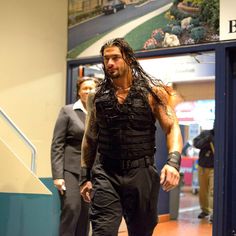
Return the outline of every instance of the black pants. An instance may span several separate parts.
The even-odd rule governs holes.
[[[61,204],[60,229],[59,236],[87,236],[89,232],[89,218],[88,214],[89,208],[89,204],[83,201],[80,194],[79,179],[79,175],[74,174],[70,172],[65,171],[64,176],[66,188],[64,195],[60,194]]]
[[[127,170],[114,170],[113,168],[105,167],[102,163],[95,165],[93,172],[93,192],[90,217],[91,217],[93,232],[93,236],[117,236],[119,227],[123,216],[126,222],[129,234],[129,236],[151,236],[157,223],[157,205],[160,183],[160,179],[155,166],[151,165],[147,167],[134,168]]]

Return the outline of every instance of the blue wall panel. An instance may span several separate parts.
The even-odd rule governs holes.
[[[0,193],[0,207],[1,211],[0,218],[0,235],[3,236],[58,236],[58,223],[60,210],[59,207],[59,199],[54,187],[51,179],[41,179],[44,184],[53,192],[53,195],[47,195],[25,194],[4,193]]]
[[[156,152],[155,157],[157,169],[160,175],[160,173],[162,168],[165,164],[167,160],[167,152],[165,135],[160,126],[158,122],[156,122],[156,128],[157,126],[156,135]],[[158,214],[168,214],[169,212],[169,193],[162,190],[162,188],[160,188],[159,198],[158,205]]]

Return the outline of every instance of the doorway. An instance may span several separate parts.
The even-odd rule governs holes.
[[[223,42],[204,45],[194,45],[190,47],[172,48],[135,53],[138,59],[147,59],[159,57],[178,56],[193,53],[214,51],[215,55],[215,106],[216,132],[215,167],[215,176],[214,197],[215,201],[214,206],[214,210],[215,214],[212,235],[217,236],[236,235],[236,213],[232,210],[236,204],[234,196],[236,192],[235,188],[236,184],[234,184],[236,177],[235,170],[236,172],[235,139],[235,121],[234,117],[236,113],[235,101],[236,99],[234,94],[235,88],[235,55],[236,41],[232,41],[228,42]],[[73,77],[79,66],[96,65],[101,63],[101,58],[97,57],[95,58],[88,58],[68,61],[67,74],[67,92],[66,103],[69,103],[73,101]],[[201,93],[203,88],[210,87],[206,84],[196,92]],[[185,88],[190,85],[186,82]]]

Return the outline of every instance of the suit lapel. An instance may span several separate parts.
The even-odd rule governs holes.
[[[75,112],[77,116],[77,120],[80,127],[83,127],[84,130],[85,119],[86,117],[84,116],[86,116],[84,112],[83,112],[78,109],[74,110],[74,112]]]

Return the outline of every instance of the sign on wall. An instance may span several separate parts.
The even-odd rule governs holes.
[[[163,0],[165,1],[152,0],[69,0],[68,35],[68,59],[81,58],[95,56],[99,55],[100,48],[107,40],[118,37],[125,38],[135,51],[140,51],[151,50],[166,47],[175,47],[219,41],[219,0]],[[234,22],[232,24],[234,28]]]
[[[236,39],[236,16],[235,12],[236,6],[236,1],[228,0],[221,0],[220,3],[220,40],[227,40]]]

